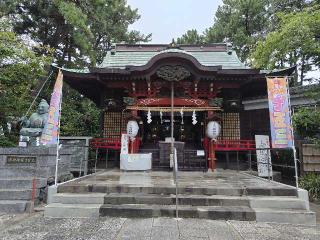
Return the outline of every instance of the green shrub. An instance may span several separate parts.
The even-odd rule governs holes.
[[[316,173],[308,173],[308,174],[300,178],[299,184],[300,182],[300,187],[309,191],[309,194],[310,200],[319,200],[320,198],[320,175]]]
[[[18,140],[12,137],[13,138],[9,138],[2,136],[0,136],[0,147],[16,147],[18,144]]]

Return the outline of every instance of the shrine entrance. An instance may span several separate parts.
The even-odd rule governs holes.
[[[177,107],[174,111],[174,145],[177,151],[178,170],[191,171],[207,171],[207,165],[206,152],[203,145],[205,136],[205,120],[206,112],[202,111],[192,111],[189,109],[185,113],[182,108]],[[169,160],[171,141],[171,113],[160,109],[157,111],[138,111],[141,143],[139,151],[141,153],[152,153],[152,166],[153,170],[170,170],[170,158]]]
[[[202,148],[202,140],[204,136],[204,113],[198,111],[196,116],[197,120],[197,123],[193,125],[192,122],[192,113],[185,113],[182,119],[180,113],[175,113],[174,122],[174,137],[175,141],[185,142],[186,148],[189,149],[197,149]],[[171,118],[169,113],[163,113],[161,119],[159,113],[153,113],[153,120],[149,125],[147,122],[147,115],[145,112],[141,114],[142,116],[143,127],[142,128],[142,143],[141,147],[149,147],[156,146],[159,141],[164,141],[171,137]]]

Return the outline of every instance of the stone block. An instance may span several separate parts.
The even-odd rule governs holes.
[[[309,196],[308,191],[304,189],[298,188],[298,197],[302,202],[303,200],[306,206],[306,210],[310,210],[309,200]]]
[[[16,213],[22,213],[29,209],[30,201],[12,200],[14,201],[4,200],[0,200],[0,212],[4,212],[9,214]]]
[[[0,200],[31,200],[32,189],[0,189]],[[39,190],[37,188],[36,192],[36,196],[40,195],[39,194]]]
[[[30,189],[32,188],[33,180],[32,178],[14,178],[12,179],[0,179],[0,184],[1,188],[8,189]],[[38,188],[42,188],[47,186],[47,179],[45,178],[37,178],[36,181],[36,187]]]
[[[50,204],[45,207],[44,215],[45,217],[56,218],[88,218],[99,217],[99,210],[101,205],[99,204],[67,204],[54,203]]]
[[[47,196],[47,204],[50,204],[54,202],[54,197],[57,193],[57,186],[53,185],[54,186],[50,186],[48,187]]]

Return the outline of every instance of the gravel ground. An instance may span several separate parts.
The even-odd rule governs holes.
[[[92,240],[125,239],[146,239],[150,240],[163,239],[167,240],[184,239],[194,239],[198,240],[203,239],[215,239],[219,240],[230,239],[270,240],[272,239],[291,240],[295,239],[300,240],[305,239],[320,240],[320,226],[303,226],[279,224],[249,222],[231,221],[217,221],[201,219],[175,219],[169,218],[139,219],[117,218],[79,219],[60,219],[44,218],[42,211],[41,213],[13,215],[0,214],[0,239],[17,240],[23,240],[27,239],[38,240],[42,239],[51,240],[75,240],[88,239]]]

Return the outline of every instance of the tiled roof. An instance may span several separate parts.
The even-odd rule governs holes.
[[[120,45],[118,48],[118,44],[115,49],[108,52],[105,58],[98,68],[119,68],[123,69],[127,66],[142,66],[148,63],[151,58],[159,54],[164,54],[168,53],[177,52],[186,54],[191,55],[197,59],[203,66],[217,66],[221,65],[223,69],[250,69],[241,62],[237,56],[235,51],[227,48],[226,44],[217,45],[218,47],[205,47],[198,45],[189,45],[185,47],[183,45],[181,49],[173,48],[167,48],[168,45],[157,45],[148,44],[144,45],[135,45],[141,47],[139,48],[132,45]]]

